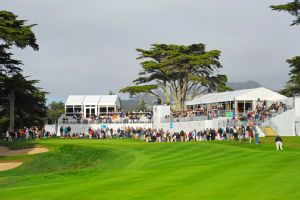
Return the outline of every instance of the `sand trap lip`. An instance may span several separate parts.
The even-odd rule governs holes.
[[[4,171],[16,168],[17,167],[18,167],[24,163],[22,162],[6,162],[4,163],[0,163],[0,171]]]
[[[31,148],[15,150],[10,150],[10,149],[6,147],[0,146],[0,156],[6,156],[23,155],[29,155],[43,153],[50,151],[46,148]]]

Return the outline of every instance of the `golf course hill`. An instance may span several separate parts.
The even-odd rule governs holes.
[[[278,152],[275,148],[274,137],[261,138],[260,144],[252,144],[235,141],[218,141],[171,143],[146,143],[141,141],[129,139],[96,140],[88,139],[51,139],[24,141],[9,143],[2,141],[0,143],[1,148],[7,147],[12,151],[29,148],[44,148],[50,151],[37,154],[13,154],[0,156],[0,163],[9,162],[22,163],[18,167],[0,172],[0,194],[1,200],[28,199],[142,199],[187,199],[191,200],[206,199],[239,199],[300,199],[299,185],[300,175],[300,137],[283,137],[284,150]]]

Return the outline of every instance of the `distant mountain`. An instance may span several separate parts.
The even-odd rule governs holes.
[[[241,82],[228,82],[227,85],[235,90],[249,89],[261,87],[263,86],[259,83],[255,81],[253,81],[249,80],[251,81]]]
[[[143,95],[138,95],[133,97],[129,99],[121,99],[121,104],[122,110],[126,112],[129,111],[135,111],[138,104],[139,104],[142,98],[145,103],[151,111],[151,107],[155,104],[156,98],[153,96],[149,94],[141,94]]]

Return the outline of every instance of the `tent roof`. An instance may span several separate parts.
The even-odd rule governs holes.
[[[68,96],[66,103],[66,105],[82,105],[83,101],[85,96],[83,95],[72,95]]]
[[[284,96],[271,90],[261,87],[258,88],[248,89],[225,92],[217,93],[212,93],[200,96],[197,97],[190,101],[186,102],[186,105],[209,104],[210,103],[225,102],[237,100],[258,100],[258,99],[270,101],[284,100],[288,98]]]
[[[85,105],[98,105],[99,102],[101,97],[100,95],[86,95],[82,104]]]
[[[105,106],[103,105],[107,106],[108,104],[108,106],[112,105],[116,105],[117,103],[117,95],[102,95],[98,105],[102,105]]]
[[[66,105],[92,105],[109,106],[113,106],[117,105],[118,106],[120,105],[119,100],[117,95],[71,95],[67,97]]]

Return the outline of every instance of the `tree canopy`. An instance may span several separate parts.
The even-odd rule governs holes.
[[[281,93],[285,95],[290,97],[300,93],[300,56],[296,56],[286,61],[289,64],[290,70],[289,74],[290,78],[283,90],[281,90]],[[292,2],[290,2],[286,4],[279,5],[275,5],[269,6],[273,9],[271,10],[279,11],[283,11],[287,12],[293,16],[297,17],[296,18],[292,23],[291,25],[299,25],[300,23],[300,2],[299,0],[295,0]]]
[[[47,120],[49,124],[51,124],[55,123],[58,118],[63,114],[65,113],[65,107],[64,103],[59,101],[60,102],[52,101],[48,106],[47,116]]]
[[[47,93],[43,91],[35,85],[39,82],[36,80],[27,80],[27,77],[23,77],[23,75],[19,74],[12,77],[9,77],[4,75],[0,76],[0,82],[2,82],[0,89],[1,94],[7,97],[13,88],[15,92],[15,104],[14,108],[15,116],[15,126],[19,128],[26,126],[28,127],[33,126],[42,126],[44,123],[47,111],[46,102],[46,98],[45,96]],[[10,110],[9,102],[5,99],[1,99],[0,102],[4,109],[0,113],[0,130],[4,131],[7,129],[9,121],[9,108]]]
[[[0,129],[4,130],[8,128],[7,123],[9,120],[9,128],[14,129],[15,121],[18,128],[28,126],[40,125],[44,122],[47,108],[45,95],[47,94],[35,85],[39,82],[36,80],[30,80],[22,75],[22,68],[19,66],[23,65],[22,61],[16,60],[12,57],[13,55],[10,51],[12,47],[16,47],[22,49],[29,47],[36,51],[39,49],[34,32],[31,30],[36,24],[26,24],[27,21],[18,19],[18,16],[10,12],[2,10],[0,13],[0,106],[5,109],[1,109]]]
[[[3,73],[7,75],[12,75],[23,72],[19,65],[23,65],[21,61],[12,58],[12,53],[8,52],[13,46],[23,49],[26,47],[30,47],[36,51],[39,49],[39,45],[37,43],[35,35],[32,30],[32,29],[36,24],[25,25],[26,20],[19,20],[17,15],[16,15],[11,12],[6,11],[2,10],[0,13],[0,73]]]
[[[16,15],[11,12],[6,11],[2,10],[1,12],[0,10],[0,38],[4,43],[10,47],[13,45],[17,46],[18,48],[22,48],[22,49],[28,46],[32,47],[34,50],[38,50],[39,48],[38,44],[37,44],[35,35],[32,30],[32,28],[37,24],[24,25],[28,21],[24,20],[19,20],[17,15]]]
[[[274,5],[270,6],[272,10],[277,11],[282,11],[287,12],[293,16],[297,18],[296,19],[292,21],[292,26],[295,25],[299,25],[300,23],[300,1],[298,0],[294,0],[294,1],[286,3],[287,4],[278,5]]]
[[[300,94],[300,56],[296,56],[292,58],[287,60],[288,65],[289,63],[290,70],[289,74],[290,78],[283,90],[282,89],[281,93],[287,96],[291,97],[297,94]]]
[[[157,97],[161,96],[154,90],[159,89],[163,92],[163,97],[164,103],[169,104],[172,100],[175,104],[175,109],[180,110],[182,109],[186,100],[194,97],[200,94],[204,91],[212,92],[213,91],[223,91],[231,89],[226,86],[227,78],[225,75],[217,74],[218,70],[222,68],[222,66],[219,59],[221,52],[217,50],[206,51],[205,45],[200,43],[200,44],[185,45],[167,44],[153,44],[149,50],[136,49],[140,56],[136,59],[141,60],[142,71],[140,71],[138,78],[134,80],[135,86],[131,86],[121,89],[120,92],[127,92],[131,94],[142,93],[150,93]]]

